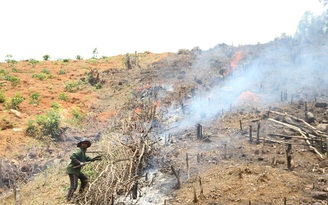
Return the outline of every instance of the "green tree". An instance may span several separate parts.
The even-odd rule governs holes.
[[[50,55],[47,54],[43,56],[43,60],[47,61],[48,60],[50,59]]]
[[[93,57],[91,58],[96,59],[97,58],[98,52],[96,47],[93,51]]]

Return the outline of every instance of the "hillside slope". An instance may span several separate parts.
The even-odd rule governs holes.
[[[3,64],[3,69],[24,80],[16,87],[11,86],[4,75],[2,82],[7,83],[3,88],[5,95],[11,97],[19,90],[26,100],[31,93],[38,91],[43,96],[39,105],[31,105],[24,101],[19,107],[20,117],[3,106],[1,111],[13,125],[1,130],[1,145],[3,162],[22,171],[22,162],[27,167],[41,167],[48,161],[53,165],[21,187],[21,200],[28,204],[63,204],[68,184],[64,171],[67,155],[80,137],[85,136],[95,141],[102,135],[102,131],[112,125],[110,120],[121,111],[140,115],[146,104],[153,100],[156,107],[156,116],[153,122],[157,129],[151,133],[162,140],[161,148],[151,164],[157,170],[153,177],[155,189],[142,189],[139,200],[125,199],[126,204],[268,204],[311,204],[315,202],[326,203],[327,179],[325,174],[327,146],[327,74],[324,69],[327,62],[325,57],[326,49],[319,41],[305,44],[289,39],[280,39],[263,45],[233,47],[221,44],[207,51],[202,51],[197,48],[190,50],[181,50],[177,53],[153,54],[147,52],[138,55],[139,66],[131,67],[124,65],[124,56],[103,59],[68,62],[70,63],[40,62],[34,66],[25,61],[16,63],[17,72],[7,71],[13,67]],[[50,108],[52,100],[59,102],[63,124],[63,133],[57,141],[25,136],[26,118],[34,118]],[[76,81],[82,78],[87,79],[91,68],[98,68],[102,87],[97,89],[84,80],[79,91],[72,93],[64,91],[66,81]],[[40,81],[31,77],[32,74],[42,72],[43,67],[49,69],[55,77]],[[182,183],[177,191],[175,177],[171,171],[172,166],[179,170]],[[63,92],[68,95],[68,101],[58,101],[58,95]],[[7,205],[13,202],[13,195],[2,202]],[[75,106],[78,110],[78,116],[84,116],[83,120],[77,121],[76,114]],[[62,69],[67,70],[65,75],[55,75]],[[122,128],[120,131],[125,135],[134,136]],[[202,139],[196,131],[201,126]],[[24,128],[19,132],[14,132],[13,128]],[[286,157],[286,148],[292,146]],[[3,186],[4,191],[9,189]]]

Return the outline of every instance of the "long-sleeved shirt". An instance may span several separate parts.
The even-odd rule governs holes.
[[[85,162],[92,161],[92,158],[86,156],[85,152],[86,151],[79,147],[75,149],[73,153],[70,157],[71,161],[69,165],[67,167],[66,173],[68,174],[72,174],[79,175],[81,171],[81,167],[74,168],[74,166],[78,166],[81,162]]]

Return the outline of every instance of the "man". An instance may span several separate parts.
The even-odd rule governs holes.
[[[78,179],[80,179],[81,183],[80,189],[79,192],[82,193],[87,184],[88,180],[88,179],[81,171],[81,167],[82,167],[88,163],[86,162],[91,162],[97,160],[101,160],[101,156],[98,156],[94,158],[91,158],[85,154],[87,149],[91,146],[91,142],[90,141],[86,139],[87,140],[81,140],[77,145],[78,148],[75,149],[73,153],[70,157],[71,161],[67,168],[66,172],[69,176],[70,182],[70,187],[66,198],[68,202],[77,188],[78,184]]]

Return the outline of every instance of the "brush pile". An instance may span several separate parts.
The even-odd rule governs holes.
[[[145,185],[141,179],[146,167],[149,167],[148,163],[156,154],[157,150],[156,146],[160,140],[152,133],[154,126],[156,106],[150,98],[148,101],[141,101],[137,100],[127,103],[124,109],[116,115],[109,124],[108,128],[102,134],[99,143],[102,154],[102,160],[96,164],[88,165],[83,168],[85,173],[90,177],[89,185],[84,194],[79,196],[75,199],[75,203],[80,204],[95,204],[99,205],[106,204],[115,204],[119,201],[123,201],[129,197],[137,199],[140,188]]]

